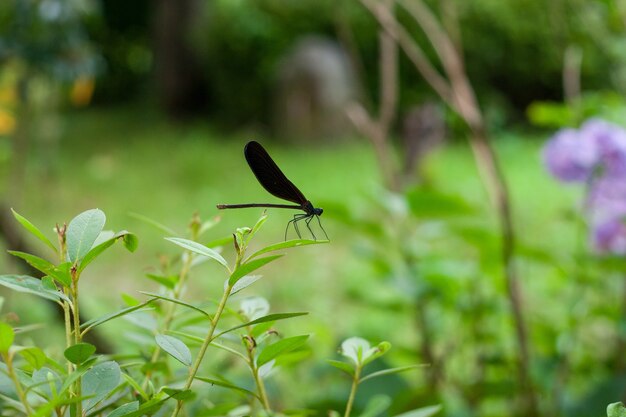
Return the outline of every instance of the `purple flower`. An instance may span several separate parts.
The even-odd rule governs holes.
[[[579,133],[583,140],[593,142],[597,148],[598,159],[603,169],[602,175],[609,177],[621,177],[626,180],[626,130],[620,126],[598,119],[590,119],[581,126]]]
[[[592,182],[587,198],[587,208],[588,214],[594,223],[612,221],[626,218],[626,180],[620,178],[604,177]]]
[[[611,253],[617,255],[626,255],[626,223],[622,220],[611,220],[606,222],[597,224],[594,228],[593,239],[594,246],[596,250],[602,253]]]
[[[583,182],[589,180],[593,173],[595,165],[598,163],[598,150],[596,146],[596,142],[589,140],[578,131],[574,129],[569,128],[560,130],[548,141],[543,150],[543,158],[546,166],[553,176],[565,182]]]

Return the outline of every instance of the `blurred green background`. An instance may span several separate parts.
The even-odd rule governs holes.
[[[463,119],[438,96],[400,48],[397,63],[397,105],[386,142],[389,164],[401,174],[402,181],[390,186],[373,142],[344,113],[354,101],[375,116],[381,103],[380,26],[366,7],[357,0],[254,0],[242,1],[2,0],[0,9],[0,204],[4,212],[11,206],[53,237],[52,228],[95,206],[107,213],[107,229],[134,231],[141,241],[134,255],[115,249],[104,255],[84,280],[84,312],[93,317],[121,306],[121,294],[154,289],[156,285],[144,277],[162,253],[176,253],[160,232],[130,214],[135,212],[169,226],[185,237],[191,216],[197,212],[202,219],[221,218],[208,240],[229,236],[236,227],[252,226],[263,210],[217,211],[217,203],[278,202],[260,187],[243,158],[243,145],[250,140],[261,141],[290,179],[320,208],[330,244],[296,249],[264,271],[264,278],[250,290],[270,300],[274,311],[308,311],[312,314],[282,330],[312,333],[312,357],[277,379],[272,388],[283,408],[341,409],[349,384],[325,363],[343,339],[352,336],[393,343],[392,364],[432,363],[431,369],[364,385],[356,404],[361,410],[376,392],[391,396],[393,413],[430,404],[443,404],[447,416],[522,416],[525,388],[516,375],[519,357],[512,315],[502,271],[498,216],[482,183],[468,139],[473,134]],[[433,0],[426,3],[460,51],[511,195],[513,222],[518,237],[513,260],[518,271],[530,357],[528,372],[541,416],[602,416],[607,403],[626,398],[624,258],[598,256],[589,248],[579,211],[584,190],[556,183],[542,166],[541,147],[558,127],[575,126],[591,115],[622,123],[626,112],[626,2],[619,0]],[[429,33],[398,5],[395,15],[439,72],[445,71]],[[199,302],[218,297],[223,283],[210,265],[194,274],[186,299]],[[7,300],[3,313],[16,312],[22,322],[54,320],[52,310],[31,308],[32,299],[2,291]],[[272,210],[257,245],[281,241],[291,211]],[[0,238],[1,249],[12,249],[10,240],[23,238],[34,251],[46,252],[5,221]],[[119,350],[129,349],[119,332],[126,324],[113,322],[101,329]],[[0,257],[2,273],[20,273],[21,265],[6,256]],[[63,337],[49,329],[36,336],[45,341]]]

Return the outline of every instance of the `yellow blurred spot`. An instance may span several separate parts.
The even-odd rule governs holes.
[[[7,86],[5,87],[0,87],[0,103],[6,104],[7,105],[11,105],[15,104],[17,100],[17,96],[16,89],[12,87]]]
[[[0,110],[0,135],[6,135],[11,133],[15,130],[16,124],[16,120],[12,114],[1,109]]]
[[[70,95],[70,99],[73,105],[78,107],[82,107],[88,105],[92,98],[95,86],[95,81],[93,77],[81,77],[76,79],[72,87]]]

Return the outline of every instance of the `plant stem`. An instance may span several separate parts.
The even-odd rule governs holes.
[[[360,379],[361,365],[357,364],[353,378],[352,385],[345,412],[343,417],[349,417],[351,412],[352,408],[356,395],[356,393]]]
[[[3,354],[2,357],[6,364],[9,375],[16,389],[18,397],[24,406],[26,411],[26,415],[31,415],[32,411],[28,402],[25,394],[21,386],[21,384],[13,367],[12,356],[9,352],[9,354]]]
[[[196,375],[207,349],[213,339],[214,332],[225,307],[229,296],[232,290],[232,285],[228,285],[225,289],[215,314],[210,323],[210,328],[193,365],[190,370],[189,375],[185,384],[184,389],[185,390],[189,389]],[[176,417],[182,408],[183,401],[179,399],[172,414],[172,417]]]
[[[71,289],[73,308],[73,319],[74,345],[82,342],[80,327],[79,298],[78,283],[79,276],[73,266],[72,269],[72,285]],[[76,379],[74,391],[76,397],[80,398],[82,394],[82,376]],[[76,404],[76,414],[78,417],[82,417],[82,401],[78,401]],[[75,369],[77,369],[79,365],[75,365]]]
[[[257,386],[261,402],[264,408],[267,412],[271,413],[271,409],[265,388],[262,379],[259,375],[258,369],[255,362],[253,353],[254,349],[252,348],[247,348],[248,355],[248,359],[253,375],[253,377]]]
[[[179,280],[177,286],[172,292],[173,298],[178,299],[186,282],[193,258],[190,251],[183,265],[179,274]],[[176,304],[170,303],[167,311],[162,329],[162,332],[166,332],[169,328],[173,320],[176,308]],[[161,353],[161,348],[157,345],[152,355],[149,363],[152,364],[156,363]],[[142,388],[145,392],[152,372],[149,369],[146,373],[144,381],[142,384]]]

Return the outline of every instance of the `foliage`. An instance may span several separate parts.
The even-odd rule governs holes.
[[[175,417],[185,407],[187,415],[210,415],[229,412],[250,415],[278,415],[273,410],[270,393],[266,388],[272,376],[306,357],[308,334],[284,337],[276,330],[276,322],[305,315],[307,313],[270,313],[270,304],[262,297],[232,297],[256,283],[261,276],[250,274],[281,257],[267,253],[326,241],[291,240],[259,249],[248,256],[248,249],[267,218],[264,214],[253,228],[238,228],[233,236],[235,255],[232,262],[221,255],[221,248],[200,243],[201,235],[214,225],[215,221],[203,222],[195,215],[190,226],[190,239],[171,236],[166,239],[182,249],[159,273],[151,274],[150,279],[162,284],[158,293],[145,293],[149,298],[142,302],[129,295],[123,296],[128,307],[86,322],[80,321],[78,300],[85,298],[78,285],[85,267],[118,240],[130,251],[137,249],[137,238],[129,232],[103,232],[106,218],[102,210],[94,209],[79,214],[66,225],[56,227],[58,245],[53,244],[40,229],[22,215],[14,212],[16,220],[55,254],[59,261],[51,262],[30,254],[12,252],[46,275],[42,280],[26,276],[0,275],[0,285],[54,301],[64,309],[66,345],[62,358],[51,349],[19,345],[23,331],[7,322],[0,322],[0,355],[4,363],[0,367],[0,405],[7,416],[94,415],[106,413],[110,416],[125,417],[170,413]],[[413,365],[379,371],[362,376],[361,371],[365,365],[388,352],[391,344],[384,342],[371,349],[366,341],[353,337],[342,344],[343,353],[354,363],[339,365],[340,369],[352,369],[354,387],[344,416],[349,417],[358,384],[369,379],[411,370]],[[201,300],[189,302],[180,299],[194,269],[205,261],[217,262],[225,277],[222,296],[213,308]],[[83,342],[83,337],[98,326],[121,317],[130,320],[136,328],[124,337],[128,339],[135,353],[122,355],[102,355],[93,344]],[[248,370],[248,378],[243,378],[232,368],[233,378],[227,378],[224,364],[239,363]],[[439,411],[440,406],[412,411],[410,415],[429,416]],[[307,410],[290,410],[290,415],[307,415]],[[216,387],[225,389],[216,396],[212,394]],[[211,363],[214,372],[207,373],[207,362]],[[232,307],[238,300],[239,309]]]

